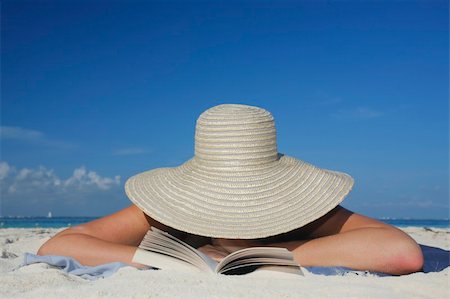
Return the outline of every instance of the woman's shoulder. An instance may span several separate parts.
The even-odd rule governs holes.
[[[341,233],[359,228],[374,227],[388,227],[390,226],[380,221],[361,214],[356,213],[339,205],[338,205],[326,214],[312,222],[304,226],[284,234],[276,236],[277,241],[285,241],[305,239],[312,239]]]
[[[321,217],[297,229],[290,231],[286,233],[267,238],[264,240],[270,243],[271,242],[283,242],[295,240],[299,240],[312,239],[325,236],[337,234],[340,232],[349,220],[355,213],[339,205]]]

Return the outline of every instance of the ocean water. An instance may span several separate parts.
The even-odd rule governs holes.
[[[79,224],[88,222],[96,219],[101,217],[0,217],[0,228],[58,228],[71,226],[75,226]]]
[[[100,218],[98,217],[0,217],[0,228],[58,228],[78,225],[79,224],[88,222]],[[379,220],[389,224],[401,227],[406,227],[410,226],[417,227],[450,228],[450,219],[379,219]]]

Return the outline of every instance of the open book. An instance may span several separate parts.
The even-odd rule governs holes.
[[[292,253],[285,248],[271,247],[255,247],[242,249],[234,252],[222,259],[220,264],[205,254],[184,242],[166,232],[160,230],[152,226],[140,244],[131,261],[161,269],[170,269],[187,270],[197,269],[203,271],[221,274],[245,274],[257,270],[269,270],[296,273],[303,275],[300,266],[294,261]]]

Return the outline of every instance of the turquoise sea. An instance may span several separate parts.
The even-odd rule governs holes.
[[[98,218],[100,217],[0,217],[0,228],[58,228],[78,225]],[[446,228],[450,228],[450,219],[379,219],[379,220],[389,224],[401,227],[413,226],[414,227],[425,227]]]

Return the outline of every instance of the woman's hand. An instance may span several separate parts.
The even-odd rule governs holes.
[[[216,239],[212,239],[212,244],[205,245],[197,249],[198,250],[219,262],[225,257],[231,253],[241,249],[252,247],[259,246],[257,242],[249,240],[229,239]]]
[[[261,244],[263,243],[254,240],[238,239],[223,239],[215,238],[211,240],[213,245],[221,248],[229,253],[230,253],[246,248],[262,246],[265,246]]]
[[[230,253],[227,251],[219,246],[216,246],[208,244],[198,248],[198,250],[207,255],[216,261],[219,262]]]
[[[207,255],[216,261],[220,262],[222,259],[231,253],[241,249],[258,246],[263,246],[257,242],[252,240],[232,239],[222,239],[212,238],[212,244],[207,244],[197,249]]]

